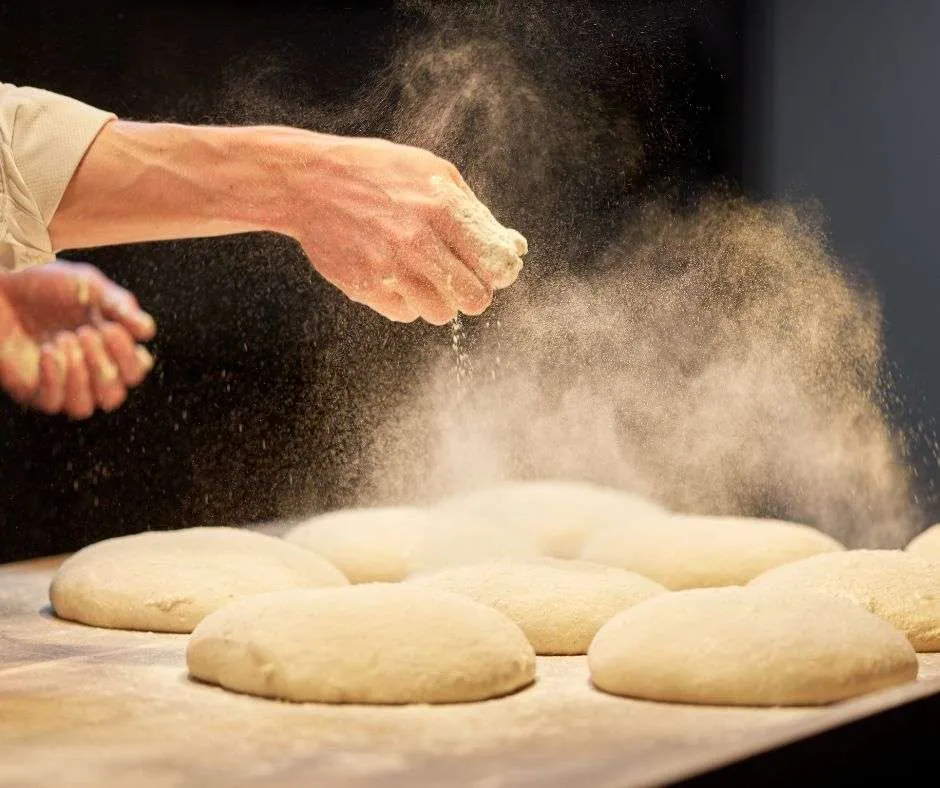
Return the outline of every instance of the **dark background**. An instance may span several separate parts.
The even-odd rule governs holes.
[[[450,344],[449,330],[390,325],[326,287],[291,241],[260,235],[98,249],[65,256],[89,260],[136,293],[159,323],[156,371],[119,411],[81,423],[31,414],[0,398],[0,561],[66,551],[100,538],[151,528],[247,523],[349,503],[359,476],[358,452],[384,402],[400,394],[393,386],[424,348]],[[939,59],[929,42],[940,15],[926,0],[893,12],[889,3],[872,3],[868,18],[855,2],[570,2],[555,21],[553,5],[527,4],[541,26],[520,34],[520,55],[536,70],[541,63],[599,97],[601,121],[615,131],[624,116],[648,153],[632,180],[633,196],[668,191],[681,199],[718,180],[756,195],[780,196],[798,190],[823,198],[836,247],[873,273],[885,293],[892,355],[902,367],[904,384],[926,420],[940,399],[930,328],[938,283],[931,253],[938,247],[930,219],[940,113],[928,98]],[[265,3],[3,4],[0,8],[0,80],[62,92],[132,119],[202,123],[291,122],[292,113],[231,102],[234,84],[255,76],[270,94],[315,104],[341,101],[389,64],[398,44],[434,24],[425,12],[386,4],[316,4],[271,0]],[[574,182],[573,206],[601,201],[613,217],[629,207],[630,194],[617,201],[597,194],[596,181]],[[365,134],[388,131],[387,109],[378,107],[359,123]],[[538,263],[539,227],[522,226]],[[620,166],[612,157],[597,168]]]

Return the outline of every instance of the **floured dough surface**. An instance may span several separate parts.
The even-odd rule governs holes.
[[[566,567],[556,558],[556,564],[513,561],[495,562],[449,569],[416,576],[408,581],[413,584],[458,593],[499,610],[520,626],[537,653],[543,655],[567,655],[584,654],[598,629],[615,614],[665,590],[661,585],[628,571],[575,562],[575,567]]]
[[[926,529],[912,539],[905,548],[910,553],[922,555],[926,557],[933,557],[940,558],[940,524],[936,524]]]
[[[312,550],[325,557],[341,569],[352,582],[396,582],[415,572],[504,558],[526,558],[538,555],[538,550],[532,539],[511,529],[502,528],[475,514],[456,511],[440,511],[415,507],[378,507],[340,510],[315,517],[297,526],[284,536],[287,541]]]
[[[420,544],[426,537],[432,525],[426,513],[419,507],[395,507],[355,508],[333,511],[312,518],[296,526],[284,536],[285,540],[320,554],[340,569],[352,583],[395,581],[401,580],[413,570]]]
[[[527,534],[516,531],[471,512],[427,510],[433,525],[426,539],[417,547],[412,572],[421,572],[441,568],[469,565],[499,559],[528,559],[538,557],[540,552],[536,542]]]
[[[906,635],[917,651],[927,652],[940,651],[940,560],[896,550],[854,550],[817,556],[771,570],[756,578],[752,586],[786,594],[792,591],[807,590],[834,595],[853,601],[892,624]]]
[[[381,704],[450,703],[477,701],[509,694],[530,684],[535,678],[535,654],[522,631],[500,612],[456,594],[404,584],[371,583],[344,588],[278,592],[240,600],[207,617],[193,632],[187,649],[187,662],[191,676],[236,692],[301,702]]]
[[[282,589],[347,585],[347,580],[339,570],[320,556],[274,537],[236,528],[205,527],[168,531],[152,531],[107,540],[87,546],[67,559],[54,575],[48,595],[57,616],[97,627],[163,632],[189,633],[204,616],[239,597]]]
[[[765,593],[753,588],[708,588],[674,592],[652,598],[612,618],[598,633],[587,652],[592,681],[599,689],[614,694],[657,701],[721,705],[771,706],[828,704],[915,679],[919,668],[916,654],[904,636],[886,622],[845,599],[799,591],[787,596]]]
[[[587,544],[582,554],[584,559],[621,567],[646,576],[673,590],[743,584],[770,568],[820,553],[845,550],[839,542],[809,526],[766,519],[737,517],[674,516],[645,526],[609,529],[599,533]]]
[[[547,480],[510,482],[453,496],[439,503],[438,508],[477,514],[500,526],[513,528],[532,537],[545,555],[564,559],[578,557],[586,541],[596,532],[610,526],[633,525],[666,516],[666,510],[650,501],[635,494],[584,482]]]

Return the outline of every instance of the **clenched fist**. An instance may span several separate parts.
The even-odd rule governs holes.
[[[297,167],[287,175],[290,197],[282,231],[298,239],[316,270],[355,301],[366,304],[392,320],[410,322],[420,317],[437,326],[452,320],[459,311],[474,316],[490,305],[494,289],[509,287],[519,275],[528,244],[521,234],[500,224],[472,192],[453,165],[425,150],[376,139],[313,135],[297,138]]]

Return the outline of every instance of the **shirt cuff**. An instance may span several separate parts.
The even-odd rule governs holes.
[[[116,117],[113,113],[98,109],[71,98],[35,88],[0,85],[0,201],[0,243],[10,247],[5,253],[0,250],[0,268],[6,262],[18,267],[54,259],[48,227],[67,187],[86,152],[104,125]]]

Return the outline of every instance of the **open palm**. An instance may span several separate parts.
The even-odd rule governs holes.
[[[90,265],[58,261],[17,272],[0,274],[0,386],[18,401],[47,413],[63,412],[75,418],[85,418],[98,409],[113,410],[126,400],[128,388],[140,384],[154,362],[146,349],[136,343],[153,338],[156,329],[152,318],[140,309],[134,296],[108,279]]]

